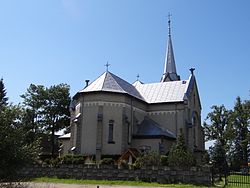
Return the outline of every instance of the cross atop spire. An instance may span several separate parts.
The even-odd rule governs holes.
[[[106,64],[105,63],[106,69],[107,73],[108,71],[108,69],[110,65],[108,62],[108,60]]]
[[[168,47],[166,53],[165,64],[164,71],[163,75],[161,79],[161,82],[174,81],[180,80],[180,76],[177,74],[175,62],[173,49],[171,37],[171,15],[169,12],[168,17]]]
[[[191,73],[191,75],[194,75],[194,72],[195,68],[191,68],[189,69]]]
[[[171,18],[172,14],[169,13],[168,16],[168,35],[171,36]]]

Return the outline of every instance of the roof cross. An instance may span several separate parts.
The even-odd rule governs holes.
[[[105,63],[106,68],[106,70],[107,72],[110,65],[108,62],[108,60],[106,64]]]
[[[137,76],[137,81],[139,81],[139,79],[140,75],[138,73],[137,75],[136,78]]]
[[[172,14],[170,13],[168,13],[168,34],[170,37],[171,33],[171,18]]]
[[[195,68],[191,68],[189,69],[192,75],[194,74],[194,72]]]

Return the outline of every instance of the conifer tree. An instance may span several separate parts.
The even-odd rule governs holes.
[[[210,147],[209,152],[210,152],[210,156],[213,168],[212,169],[214,174],[218,174],[219,175],[219,179],[222,180],[222,177],[226,175],[227,175],[228,171],[228,166],[226,158],[226,153],[225,146],[223,146],[221,142],[217,141],[216,141],[213,147]]]
[[[8,103],[7,104],[8,98],[6,96],[6,90],[4,85],[3,78],[1,78],[0,83],[0,109],[1,111],[2,107],[7,105]]]
[[[232,113],[231,111],[226,109],[224,105],[220,105],[222,106],[213,106],[212,109],[213,111],[208,114],[205,122],[204,123],[204,128],[206,140],[212,140],[216,141],[214,146],[210,148],[210,153],[213,167],[214,167],[216,173],[220,175],[220,179],[223,175],[226,175],[228,167],[227,166],[227,156],[226,154],[229,150],[229,142],[231,141],[232,137],[232,128],[230,123],[231,119],[231,115]]]
[[[232,139],[232,144],[231,153],[232,153],[231,157],[231,161],[232,165],[235,170],[239,170],[242,166],[247,166],[248,159],[248,155],[249,135],[249,114],[248,110],[247,101],[243,102],[242,102],[240,97],[237,97],[236,100],[232,115],[232,126],[234,131],[234,135]]]
[[[8,99],[6,96],[6,91],[3,82],[3,79],[0,80],[0,111],[0,171],[0,182],[14,179],[18,169],[22,168],[25,165],[33,160],[37,156],[38,150],[38,143],[34,142],[30,143],[26,142],[27,134],[27,130],[25,129],[26,125],[24,121],[23,122],[24,117],[24,113],[23,108],[18,105],[7,104]]]
[[[48,88],[41,85],[37,85],[31,84],[27,90],[25,94],[21,95],[24,100],[24,104],[26,108],[27,116],[27,120],[29,120],[33,128],[34,126],[34,131],[46,133],[51,136],[51,155],[54,156],[56,152],[55,143],[55,132],[60,130],[69,126],[70,122],[70,115],[69,108],[70,102],[69,85],[65,84],[61,84],[52,86]]]
[[[170,166],[179,167],[187,167],[194,166],[196,163],[195,159],[193,155],[187,148],[185,142],[184,135],[182,134],[178,136],[177,143],[176,145],[172,147],[168,156],[168,163]]]

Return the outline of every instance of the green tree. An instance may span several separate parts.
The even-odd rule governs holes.
[[[211,159],[212,157],[212,163],[215,169],[216,168],[220,166],[224,166],[223,167],[216,170],[221,176],[225,173],[225,169],[227,169],[227,158],[226,154],[229,150],[228,144],[232,138],[232,129],[230,125],[231,117],[231,111],[227,110],[223,105],[220,106],[212,106],[213,111],[208,114],[205,122],[204,123],[204,127],[205,137],[207,141],[210,140],[215,140],[215,146],[210,149]],[[218,157],[215,156],[220,156]]]
[[[6,106],[8,103],[7,104],[8,98],[6,96],[6,91],[5,86],[3,81],[3,77],[1,80],[0,78],[0,110],[4,107],[2,106]]]
[[[220,105],[222,106],[212,106],[211,108],[213,111],[208,114],[204,123],[204,126],[205,138],[207,141],[210,140],[215,140],[221,143],[223,147],[226,146],[226,145],[232,137],[232,128],[230,125],[231,118],[231,114],[232,112],[226,109],[224,105]]]
[[[55,153],[55,143],[54,145],[55,137],[55,132],[60,130],[69,126],[70,122],[70,109],[69,111],[70,101],[69,86],[65,84],[58,84],[60,85],[56,85],[49,87],[51,88],[46,88],[46,95],[45,104],[43,107],[43,112],[45,125],[44,127],[50,134],[51,132],[51,143],[52,149],[51,153],[53,157]]]
[[[56,85],[46,88],[44,86],[31,84],[26,93],[20,96],[24,99],[23,103],[27,108],[26,115],[27,121],[30,121],[30,123],[36,132],[44,132],[51,135],[51,155],[54,156],[55,154],[55,132],[60,130],[69,126],[70,122],[70,114],[69,109],[70,101],[69,86],[66,84],[62,84]]]
[[[192,153],[188,150],[185,143],[184,136],[182,133],[178,138],[177,140],[177,144],[171,148],[171,149],[168,156],[168,162],[169,166],[180,167],[187,167],[194,166],[196,163],[195,158]]]
[[[45,104],[45,98],[46,94],[44,86],[40,85],[38,85],[30,84],[30,85],[25,94],[21,95],[21,98],[23,98],[23,103],[26,109],[25,118],[26,124],[29,124],[31,130],[36,134],[36,133],[40,133],[43,129],[43,107]]]
[[[27,134],[24,128],[26,126],[22,123],[23,113],[23,109],[19,106],[8,105],[4,107],[0,112],[0,142],[0,180],[5,181],[3,180],[8,180],[14,177],[18,169],[19,169],[28,163],[34,160],[38,150],[37,144],[36,142],[30,143],[26,143],[26,138]]]
[[[231,162],[233,167],[238,170],[243,166],[247,166],[248,159],[248,155],[249,135],[249,114],[248,103],[247,101],[243,102],[242,102],[240,97],[237,97],[236,100],[232,115],[232,125],[234,133],[234,136],[232,141],[231,156]]]
[[[214,174],[218,174],[219,176],[219,180],[221,181],[223,176],[227,174],[228,170],[228,166],[226,158],[226,154],[225,147],[220,143],[222,142],[216,141],[214,145],[214,146],[209,148],[210,155],[210,159],[212,163],[213,167],[212,169]]]

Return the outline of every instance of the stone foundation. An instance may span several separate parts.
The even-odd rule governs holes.
[[[45,166],[33,165],[35,166],[29,166],[24,168],[19,172],[19,176],[23,178],[49,177],[67,178],[76,179],[101,180],[139,180],[149,182],[157,182],[162,184],[173,183],[186,183],[207,185],[211,185],[211,171],[209,167],[192,167],[188,169],[173,168],[167,167],[156,167],[152,166],[139,169],[118,169],[117,166],[108,166],[86,165],[61,165],[57,167],[53,167]]]

